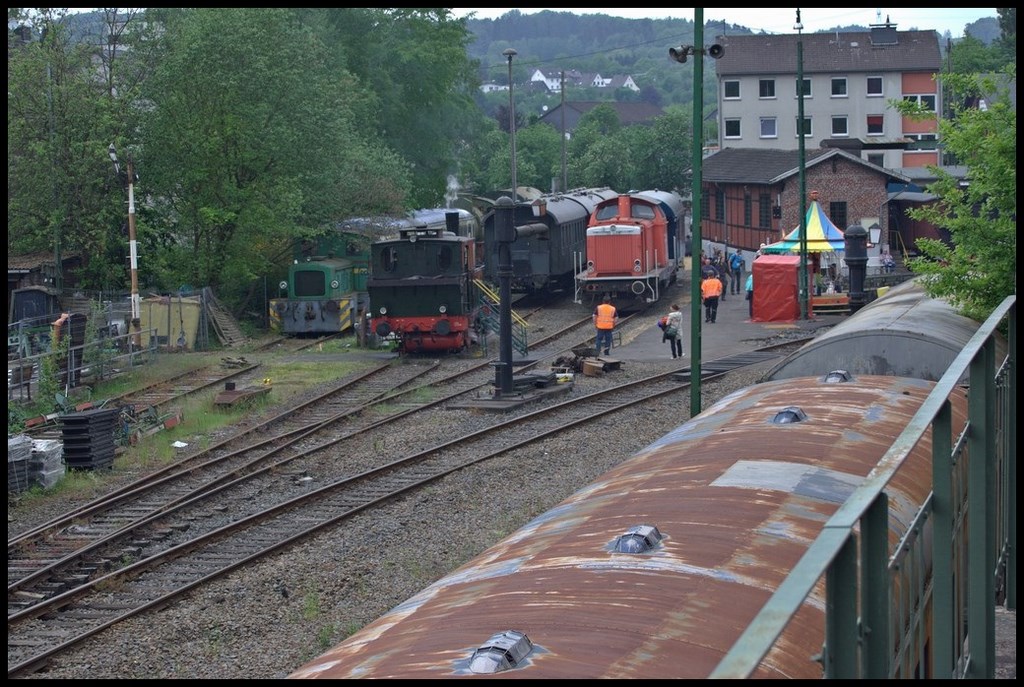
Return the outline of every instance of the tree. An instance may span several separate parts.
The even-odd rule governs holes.
[[[118,259],[127,251],[127,232],[121,233],[126,217],[124,191],[115,177],[106,151],[120,125],[115,104],[107,95],[106,83],[97,78],[91,61],[96,52],[90,43],[72,41],[64,12],[48,9],[22,14],[20,30],[9,34],[8,74],[8,251],[18,253],[41,251],[82,257],[84,267],[78,279],[80,288],[113,289],[124,283],[127,261]]]
[[[553,179],[561,180],[561,144],[560,133],[547,124],[537,123],[524,129],[521,133],[517,133],[517,183],[544,190],[552,190]]]
[[[187,9],[166,11],[161,25],[159,65],[142,89],[148,104],[138,140],[145,141],[145,178],[154,206],[152,227],[163,243],[162,280],[168,289],[184,283],[240,287],[271,271],[273,258],[296,239],[355,214],[385,214],[403,211],[410,184],[409,169],[399,155],[362,133],[368,128],[359,118],[365,107],[360,86],[350,73],[331,64],[320,38],[287,9]]]
[[[410,204],[415,207],[436,206],[443,199],[448,176],[457,170],[456,153],[460,145],[481,130],[483,115],[477,110],[473,98],[479,87],[476,64],[468,58],[467,51],[473,37],[466,27],[466,20],[455,18],[449,9],[353,8],[324,10],[329,31],[327,42],[332,52],[359,81],[364,91],[372,93],[376,106],[373,118],[366,121],[390,149],[400,152],[409,161],[411,177]]]
[[[955,72],[960,73],[966,73],[987,72],[997,70],[1003,63],[1001,57],[996,49],[985,45],[982,41],[968,34],[967,34],[954,44],[950,52],[949,62]]]
[[[1004,298],[1016,292],[1016,110],[1010,100],[1005,84],[1015,82],[1015,64],[1003,71],[1003,80],[963,74],[948,74],[940,77],[958,102],[998,93],[984,108],[966,108],[957,112],[954,120],[942,120],[939,125],[940,141],[968,170],[965,185],[940,168],[934,169],[939,178],[927,190],[940,198],[936,204],[909,211],[910,216],[949,229],[952,246],[937,240],[918,240],[921,255],[910,262],[911,271],[923,275],[926,290],[932,296],[945,298],[966,316],[979,320],[984,320]],[[904,114],[915,115],[913,105],[900,103],[898,107]]]

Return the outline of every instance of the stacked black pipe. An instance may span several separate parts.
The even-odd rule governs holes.
[[[62,417],[62,435],[64,459],[68,469],[93,470],[112,467],[115,451],[114,432],[120,409],[116,408],[100,409],[67,414]]]

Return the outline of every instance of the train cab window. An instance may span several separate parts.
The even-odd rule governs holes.
[[[597,220],[607,220],[615,218],[617,216],[618,208],[617,204],[610,204],[598,209],[596,215]]]
[[[380,260],[381,268],[386,272],[393,272],[397,269],[398,261],[398,252],[396,247],[392,246],[387,246],[381,251]]]
[[[437,256],[437,264],[439,269],[446,272],[450,269],[453,261],[453,252],[451,246],[445,245],[439,248]]]
[[[294,297],[309,297],[324,296],[326,293],[326,276],[324,272],[320,270],[296,270],[294,273]]]
[[[631,217],[642,219],[654,219],[655,215],[654,208],[646,205],[633,205],[631,208]]]

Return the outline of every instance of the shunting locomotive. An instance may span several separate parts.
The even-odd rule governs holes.
[[[586,234],[585,263],[579,266],[576,276],[576,301],[581,302],[584,295],[598,300],[606,294],[622,304],[632,299],[642,302],[657,302],[663,289],[676,280],[681,261],[680,240],[683,236],[684,206],[682,197],[674,192],[651,190],[621,194],[599,203],[590,218]]]

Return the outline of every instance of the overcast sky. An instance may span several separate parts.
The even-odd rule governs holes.
[[[921,29],[933,29],[943,36],[947,30],[955,38],[962,37],[966,25],[984,17],[997,17],[996,8],[881,8],[862,9],[852,8],[801,8],[801,18],[805,33],[853,24],[868,25],[885,21],[887,16],[900,30]],[[771,33],[794,33],[796,8],[772,8],[763,9],[741,8],[702,8],[705,22],[720,20]],[[693,8],[652,9],[648,8],[514,8],[525,14],[537,12],[547,9],[582,14],[601,14],[630,18],[680,18],[694,20]],[[513,9],[452,9],[458,17],[474,11],[478,19],[493,19],[503,15]]]

